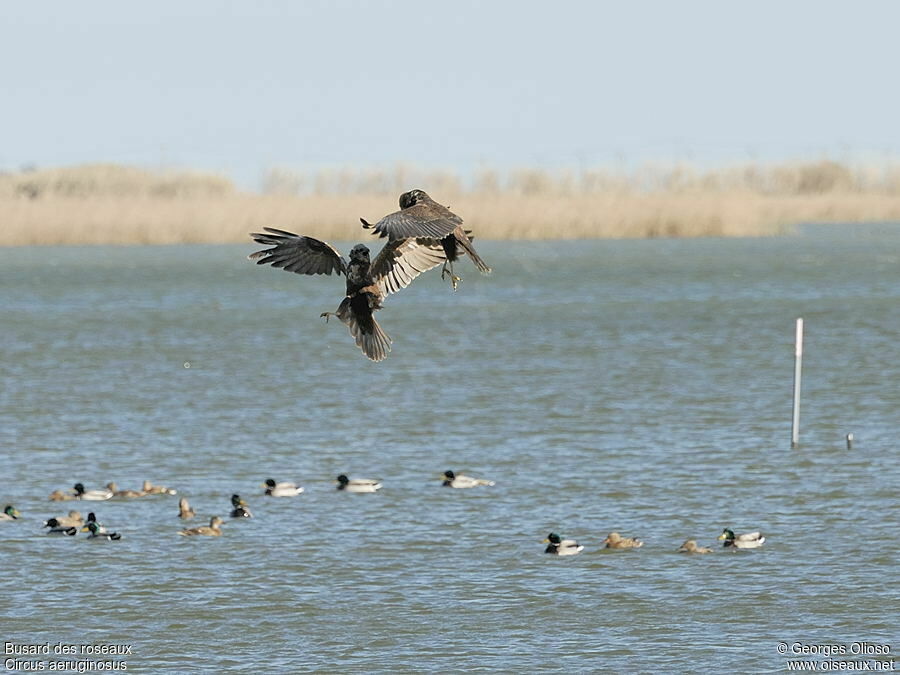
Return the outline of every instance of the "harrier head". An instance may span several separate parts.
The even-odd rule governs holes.
[[[368,264],[370,261],[370,253],[368,247],[362,244],[358,244],[349,252],[351,262],[363,262]]]
[[[406,209],[416,205],[416,204],[431,201],[431,199],[427,193],[422,190],[414,189],[400,195],[399,204],[401,209]]]

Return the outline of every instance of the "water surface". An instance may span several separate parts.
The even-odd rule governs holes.
[[[14,643],[133,644],[128,670],[150,672],[346,670],[553,669],[641,671],[783,670],[777,643],[897,643],[897,448],[900,428],[900,227],[806,228],[786,238],[513,243],[484,241],[478,247],[496,272],[482,279],[466,260],[456,295],[432,272],[389,300],[378,318],[395,343],[389,359],[376,365],[363,358],[342,325],[317,318],[341,301],[342,280],[296,276],[247,262],[248,246],[0,249],[3,348],[0,352],[0,501],[18,506],[23,520],[0,524],[0,634]],[[74,505],[125,535],[109,544],[42,535],[41,522],[74,506],[47,502],[47,494],[75,483],[137,487],[145,479],[175,487],[197,508],[199,522],[226,511],[234,491],[247,498],[256,518],[227,524],[222,539],[178,537],[177,497]],[[710,546],[725,527],[763,531],[768,542],[758,551],[688,557],[674,551],[688,537]],[[794,320],[806,319],[800,449],[789,449]],[[385,489],[374,495],[337,494],[332,482],[338,473],[383,479]],[[551,530],[579,539],[586,551],[568,560],[545,556],[541,542]],[[440,488],[440,474],[448,468],[497,481],[494,487],[463,491]],[[267,477],[300,482],[307,491],[295,499],[263,498],[260,483]],[[612,529],[646,540],[639,551],[605,553],[599,544]]]

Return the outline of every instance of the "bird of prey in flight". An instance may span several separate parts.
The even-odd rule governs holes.
[[[374,318],[374,312],[381,309],[385,297],[406,287],[422,273],[448,260],[441,242],[428,237],[429,231],[415,232],[415,228],[410,228],[411,236],[390,238],[372,262],[369,249],[364,244],[357,244],[350,252],[348,261],[338,250],[326,242],[274,228],[264,227],[265,232],[250,235],[257,243],[272,247],[251,254],[248,259],[299,274],[310,275],[329,275],[333,273],[346,276],[346,294],[336,312],[323,312],[321,317],[335,316],[348,327],[351,335],[364,354],[373,361],[383,361],[391,349],[392,341]]]
[[[384,217],[375,224],[371,224],[364,219],[360,219],[364,228],[371,229],[382,237],[386,237],[391,241],[413,237],[426,237],[440,241],[446,257],[442,271],[442,278],[449,275],[454,291],[461,279],[453,273],[453,264],[463,253],[468,255],[481,273],[489,274],[492,270],[475,251],[469,232],[462,227],[463,220],[444,206],[436,202],[423,190],[415,189],[399,195],[400,210]]]

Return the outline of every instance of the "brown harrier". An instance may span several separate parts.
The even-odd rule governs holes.
[[[408,286],[418,275],[446,261],[446,254],[438,241],[410,238],[389,240],[371,264],[368,248],[360,243],[352,248],[348,261],[330,244],[313,238],[266,227],[266,233],[254,233],[250,236],[258,243],[273,247],[250,254],[249,259],[300,274],[310,275],[335,273],[346,277],[346,295],[336,312],[325,312],[320,315],[327,319],[333,315],[348,327],[357,344],[366,356],[373,361],[382,361],[391,349],[391,339],[374,319],[373,312],[380,309],[386,296]]]
[[[442,272],[442,278],[449,274],[454,291],[461,278],[453,274],[453,264],[463,253],[468,254],[481,273],[488,274],[492,271],[475,251],[469,236],[470,232],[463,228],[461,218],[442,205],[437,203],[425,191],[416,189],[401,194],[399,199],[400,211],[389,214],[373,225],[360,218],[364,228],[371,229],[382,237],[387,237],[391,240],[413,237],[426,237],[439,240],[443,248],[446,258]]]

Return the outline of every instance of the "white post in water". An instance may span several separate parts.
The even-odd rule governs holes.
[[[796,448],[799,443],[799,419],[802,357],[803,339],[803,319],[799,317],[796,321],[795,354],[795,362],[793,392],[793,404],[792,427],[791,447]]]

